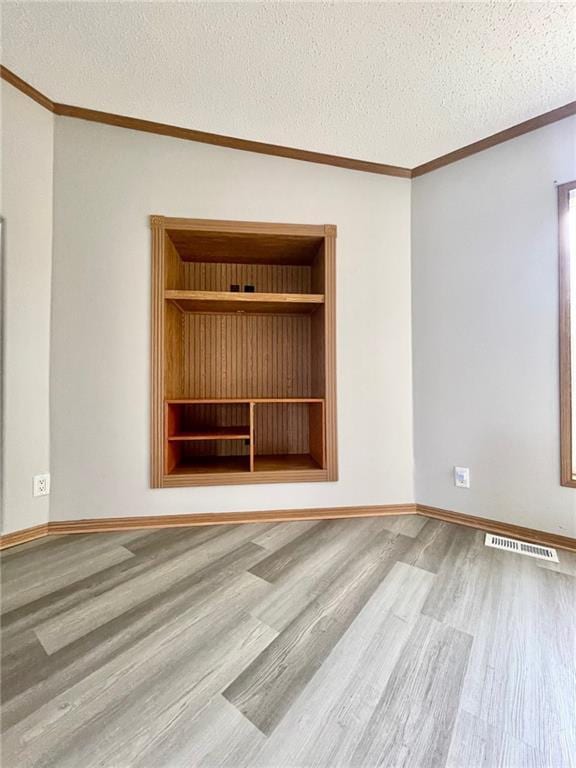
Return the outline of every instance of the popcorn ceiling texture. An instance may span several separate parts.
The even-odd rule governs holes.
[[[449,3],[91,3],[8,3],[3,3],[3,63],[54,100],[192,128],[363,159],[411,167],[576,99],[576,4],[520,2]]]

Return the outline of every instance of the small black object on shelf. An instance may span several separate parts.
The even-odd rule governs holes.
[[[238,284],[231,284],[230,287],[230,291],[233,292],[240,292],[240,285]]]
[[[254,285],[246,284],[244,286],[244,292],[254,293],[255,291],[255,287]]]

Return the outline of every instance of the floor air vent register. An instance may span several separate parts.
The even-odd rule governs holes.
[[[485,545],[491,547],[528,556],[553,562],[559,562],[556,550],[551,548],[522,541],[487,533],[485,540]]]

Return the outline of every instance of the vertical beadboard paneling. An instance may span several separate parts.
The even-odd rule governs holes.
[[[221,291],[230,291],[230,285],[239,285],[242,291],[245,285],[254,285],[256,292],[283,293],[311,293],[311,266],[252,264],[241,264],[190,262],[181,263],[180,281],[180,288],[190,290]]]
[[[207,427],[246,426],[246,432],[249,433],[250,414],[248,404],[213,405],[214,404],[196,405],[181,406],[183,413],[183,419],[180,429],[184,431],[192,431]],[[241,440],[219,440],[217,441],[196,441],[185,444],[185,456],[207,456],[249,455],[249,445]]]
[[[184,331],[184,396],[194,398],[311,397],[311,315],[208,314],[190,313],[183,315]],[[308,418],[306,406],[287,405],[277,407],[257,406],[255,413],[256,453],[308,453]],[[225,455],[237,455],[243,445],[225,445],[232,452]],[[221,426],[235,425],[233,421],[212,422]],[[219,407],[223,415],[233,406]]]
[[[184,397],[196,398],[311,397],[311,315],[229,314],[212,314],[188,313],[183,315]]]
[[[308,404],[256,404],[254,411],[255,441],[255,455],[280,454],[309,454],[309,431]]]

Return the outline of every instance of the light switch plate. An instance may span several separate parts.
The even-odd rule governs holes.
[[[454,483],[456,487],[465,488],[470,488],[470,469],[466,467],[462,467],[454,466]]]

